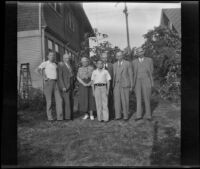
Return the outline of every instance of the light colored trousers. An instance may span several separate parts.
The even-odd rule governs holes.
[[[151,118],[151,112],[150,103],[151,91],[151,87],[150,80],[146,78],[144,79],[137,79],[136,83],[135,90],[137,105],[137,110],[136,114],[137,118],[141,118],[142,116],[142,111],[143,113],[142,106],[142,94],[143,96],[145,105],[146,115],[145,113],[146,117],[147,118]]]
[[[114,99],[115,115],[115,119],[117,119],[121,118],[121,114],[123,113],[123,117],[124,119],[128,119],[129,111],[129,96],[130,88],[121,87],[119,83],[116,83],[114,89]]]
[[[62,102],[62,98],[60,92],[58,88],[57,82],[54,80],[49,80],[45,82],[44,88],[44,92],[46,100],[46,106],[47,116],[48,120],[53,120],[52,111],[52,100],[53,94],[54,94],[56,105],[56,110],[57,120],[63,120],[63,115]]]
[[[109,120],[109,116],[108,103],[107,88],[106,86],[95,86],[95,99],[97,111],[97,118],[100,122],[102,120],[107,121]]]

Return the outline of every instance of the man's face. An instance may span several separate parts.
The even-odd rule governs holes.
[[[142,58],[144,56],[144,52],[142,51],[140,52],[139,52],[138,56],[139,54],[139,58]]]
[[[118,60],[122,60],[123,58],[122,52],[118,52],[116,55],[116,59]]]
[[[64,62],[69,62],[71,60],[71,56],[67,54],[66,53],[63,57]]]
[[[102,54],[101,59],[105,64],[107,61],[107,54]]]
[[[55,62],[55,57],[54,53],[50,52],[48,56],[49,61],[54,62]]]
[[[98,61],[97,63],[97,67],[98,69],[102,69],[103,67],[103,61]]]
[[[87,67],[89,63],[89,60],[85,58],[84,58],[81,60],[82,66]]]

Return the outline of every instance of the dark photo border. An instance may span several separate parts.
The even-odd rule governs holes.
[[[199,166],[199,103],[199,14],[198,1],[181,1],[182,43],[182,76],[181,119],[181,166]],[[3,97],[2,101],[1,128],[1,164],[3,168],[7,168],[17,165],[17,2],[8,2],[4,4],[5,10],[5,22],[3,35],[5,44],[3,56],[3,69],[2,73],[3,77],[3,86],[1,90]],[[160,0],[155,2],[161,2]]]

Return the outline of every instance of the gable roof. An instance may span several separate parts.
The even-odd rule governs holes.
[[[162,21],[163,14],[165,14],[165,15],[170,21],[173,25],[174,27],[177,31],[180,36],[181,34],[181,8],[165,8],[167,9],[162,9],[161,19],[161,23]]]

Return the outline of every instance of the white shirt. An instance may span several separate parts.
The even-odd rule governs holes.
[[[106,84],[110,79],[111,81],[111,77],[108,71],[105,69],[100,70],[96,69],[97,70],[94,70],[92,74],[91,79],[94,83],[95,84],[101,83]]]
[[[139,62],[143,62],[144,58],[142,57],[143,58],[139,58]]]
[[[104,69],[107,68],[108,68],[108,64],[106,63],[104,63]]]
[[[118,61],[118,66],[121,66],[123,63],[123,59],[122,61]]]
[[[39,68],[42,69],[46,70],[45,71],[45,75],[46,73],[47,78],[51,79],[55,79],[53,80],[57,79],[57,67],[56,63],[53,63],[48,60],[49,61],[46,61],[40,64]]]

